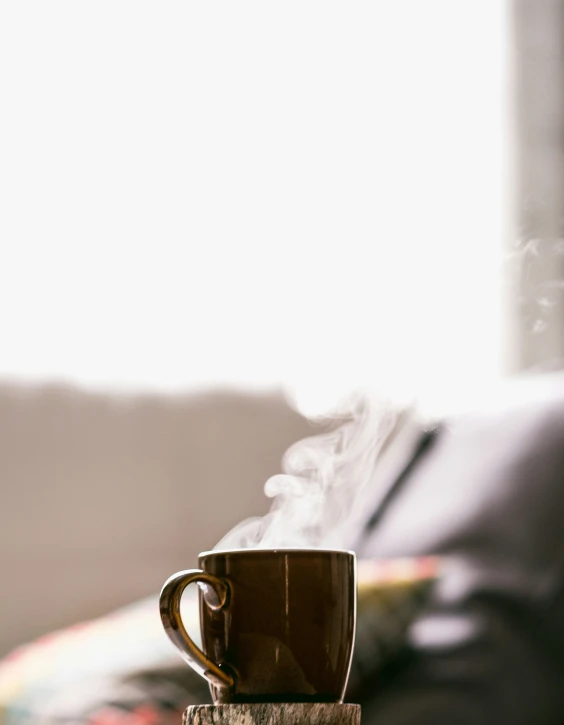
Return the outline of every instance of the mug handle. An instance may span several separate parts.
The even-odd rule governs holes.
[[[180,601],[185,588],[192,583],[202,583],[211,586],[219,600],[217,606],[206,602],[207,606],[216,611],[220,610],[226,605],[229,594],[229,586],[226,582],[201,570],[196,569],[179,572],[171,576],[165,583],[160,595],[160,615],[166,633],[185,661],[214,687],[232,689],[236,682],[232,675],[209,658],[198,648],[189,636],[183,624],[180,612]]]

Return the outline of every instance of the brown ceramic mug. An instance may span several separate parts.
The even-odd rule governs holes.
[[[356,569],[354,553],[340,550],[286,549],[271,550],[249,549],[245,550],[203,552],[199,558],[200,569],[179,572],[168,579],[161,592],[160,613],[166,633],[188,663],[209,682],[214,703],[267,702],[341,702],[345,693],[354,643],[356,604]],[[192,582],[200,585],[200,617],[203,651],[198,648],[187,634],[180,615],[180,601],[183,591]]]

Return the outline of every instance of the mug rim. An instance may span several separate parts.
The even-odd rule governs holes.
[[[245,553],[252,554],[264,554],[290,553],[313,554],[344,554],[356,558],[356,554],[354,551],[345,549],[324,549],[308,548],[286,547],[276,547],[274,548],[241,548],[227,549],[207,550],[199,553],[198,558],[214,555],[241,554]]]

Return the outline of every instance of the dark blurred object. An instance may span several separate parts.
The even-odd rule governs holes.
[[[402,658],[385,677],[375,661],[371,676],[366,670],[361,697],[364,723],[400,724],[473,723],[549,725],[564,720],[564,548],[562,526],[564,519],[564,375],[559,373],[507,387],[478,410],[443,424],[437,437],[405,477],[393,475],[378,484],[387,491],[377,525],[353,533],[359,558],[384,558],[432,554],[441,558],[441,575],[425,606],[411,625]]]

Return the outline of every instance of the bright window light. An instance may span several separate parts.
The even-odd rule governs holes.
[[[364,383],[387,390],[431,390],[446,395],[498,375],[501,345],[498,278],[503,216],[502,151],[504,103],[504,5],[486,0],[388,0],[381,2],[153,2],[118,0],[32,2],[21,0],[0,6],[0,197],[0,376],[28,380],[64,380],[90,386],[173,390],[226,383],[249,386],[302,385],[314,407],[333,389]]]

